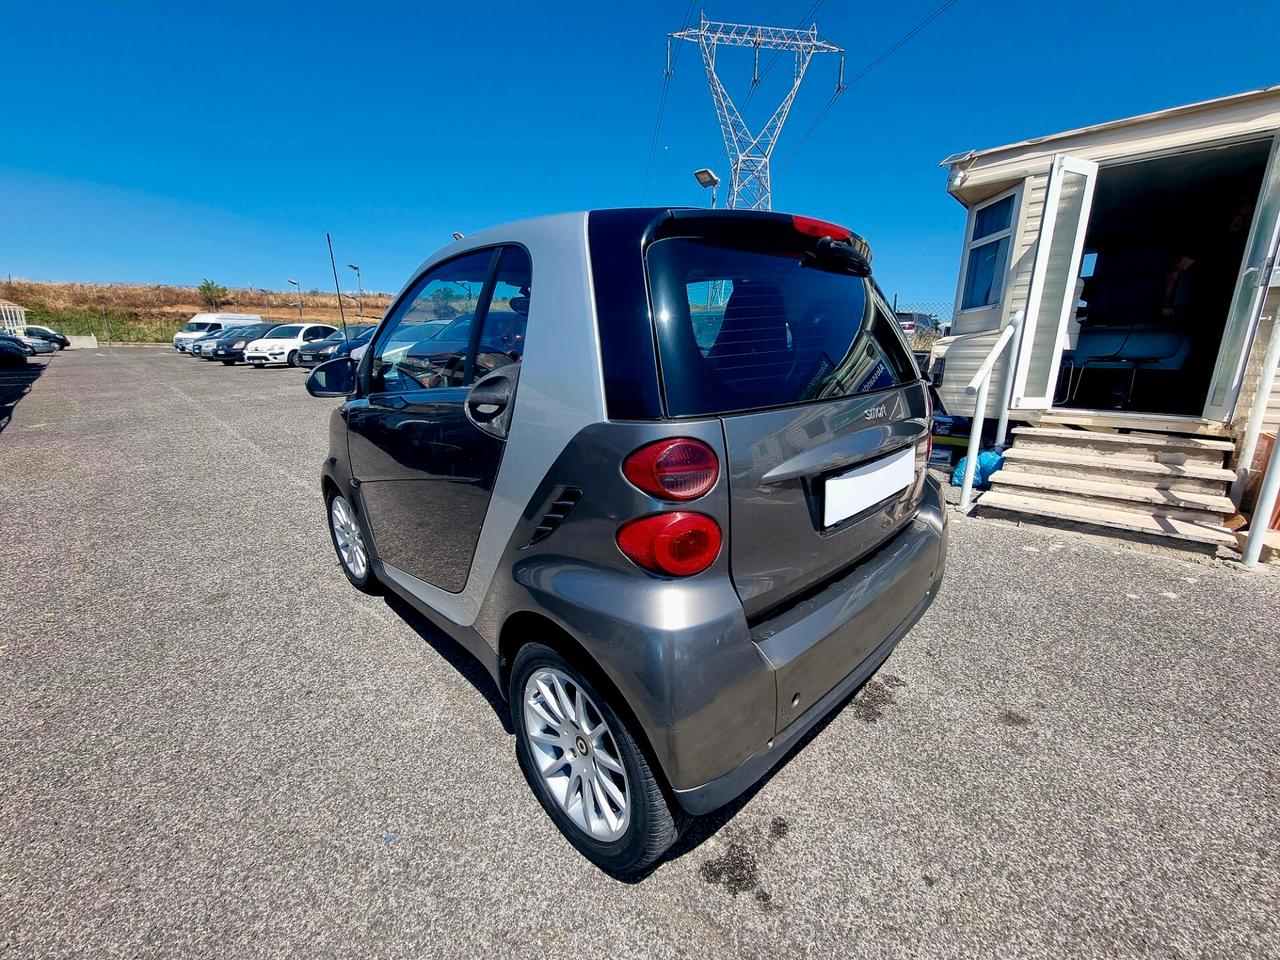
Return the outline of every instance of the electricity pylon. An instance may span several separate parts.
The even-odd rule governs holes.
[[[703,13],[699,26],[669,34],[667,76],[671,73],[670,39],[685,40],[699,44],[731,168],[728,207],[771,210],[770,157],[810,61],[814,53],[841,53],[840,70],[836,88],[837,94],[843,87],[844,50],[819,37],[815,23],[808,30],[734,24],[708,21]],[[752,134],[716,72],[716,49],[720,45],[754,47],[753,91],[760,81],[759,56],[761,49],[794,52],[793,81],[789,91],[757,134]]]

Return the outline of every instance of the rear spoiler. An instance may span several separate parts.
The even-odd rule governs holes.
[[[843,226],[814,218],[765,211],[711,210],[699,208],[680,208],[670,210],[649,226],[649,240],[672,236],[705,236],[722,242],[727,239],[736,244],[786,243],[785,249],[794,249],[806,259],[825,269],[847,272],[864,277],[871,274],[872,249],[867,241]]]

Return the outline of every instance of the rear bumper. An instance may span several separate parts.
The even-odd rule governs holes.
[[[777,685],[778,732],[735,766],[694,788],[673,790],[680,805],[694,815],[707,813],[735,798],[768,773],[806,733],[838,707],[872,675],[930,606],[940,587],[947,550],[946,518],[940,486],[930,478],[926,483],[924,502],[912,524],[874,557],[825,590],[753,632],[753,639],[764,654]]]

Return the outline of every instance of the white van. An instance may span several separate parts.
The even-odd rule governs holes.
[[[196,313],[173,337],[173,347],[181,352],[186,352],[191,342],[207,333],[231,327],[263,322],[260,315],[240,313]]]

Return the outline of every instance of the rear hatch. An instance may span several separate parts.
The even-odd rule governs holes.
[[[910,521],[922,492],[929,414],[927,395],[892,312],[869,277],[869,252],[857,237],[834,225],[776,215],[733,218],[722,216],[676,218],[659,231],[646,256],[666,409],[669,418],[718,416],[723,424],[730,489],[730,561],[734,582],[749,618],[755,623],[783,610],[867,557]]]

